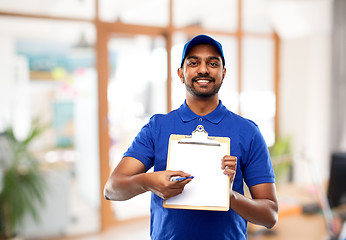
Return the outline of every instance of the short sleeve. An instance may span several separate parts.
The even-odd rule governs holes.
[[[272,164],[268,148],[263,137],[260,132],[257,126],[253,128],[255,129],[253,137],[252,136],[249,149],[248,158],[244,170],[244,180],[248,187],[250,187],[258,184],[267,183],[275,183],[275,176],[273,170]]]
[[[131,145],[124,154],[123,157],[132,157],[137,159],[142,162],[145,166],[147,171],[153,166],[154,162],[154,143],[151,130],[151,123],[149,120],[149,123],[144,126],[135,138]]]

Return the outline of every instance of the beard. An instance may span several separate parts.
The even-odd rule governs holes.
[[[186,88],[187,91],[194,96],[200,98],[208,98],[216,95],[219,91],[223,82],[222,80],[220,84],[214,84],[212,88],[208,91],[199,91],[199,90],[195,88],[194,83],[197,82],[196,78],[201,78],[201,77],[205,78],[209,78],[210,81],[214,83],[215,83],[215,78],[208,76],[210,75],[203,74],[201,74],[197,76],[192,78],[191,83],[190,85],[185,79],[185,76],[183,76],[183,78]]]

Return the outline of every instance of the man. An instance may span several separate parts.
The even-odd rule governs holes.
[[[118,201],[126,200],[147,191],[152,191],[151,206],[151,229],[150,233],[152,239],[181,239],[247,239],[247,221],[270,228],[274,226],[278,217],[278,205],[271,162],[266,144],[256,124],[229,111],[219,99],[218,93],[226,73],[224,56],[221,44],[210,37],[205,35],[199,35],[185,44],[182,56],[181,66],[178,70],[178,75],[186,88],[186,101],[180,108],[167,114],[154,115],[142,129],[134,140],[121,161],[112,173],[105,187],[105,195],[106,199]],[[189,177],[190,173],[166,170],[166,166],[169,138],[171,134],[191,135],[192,131],[201,123],[210,136],[230,137],[231,141],[231,156],[224,156],[219,163],[223,173],[229,175],[234,187],[230,192],[230,210],[226,212],[199,210],[167,209],[163,207],[163,200],[178,195],[184,190],[184,186],[194,179],[189,179],[171,183],[170,178],[174,176]],[[248,185],[252,198],[243,197],[243,180]],[[154,165],[154,172],[146,172]]]

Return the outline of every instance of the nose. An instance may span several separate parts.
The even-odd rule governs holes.
[[[201,74],[209,74],[209,71],[208,66],[206,62],[201,62],[198,69],[198,73]]]

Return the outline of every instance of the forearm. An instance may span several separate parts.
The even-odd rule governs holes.
[[[135,196],[143,193],[147,191],[146,184],[146,174],[148,173],[139,173],[141,174],[132,175],[132,176],[120,174],[109,179],[105,186],[104,193],[106,199],[116,201],[120,201],[127,200]]]
[[[242,217],[250,222],[255,224],[262,225],[268,228],[272,228],[276,224],[278,217],[278,205],[276,201],[269,199],[251,199],[244,196],[234,191],[232,192],[231,199],[231,208]]]

